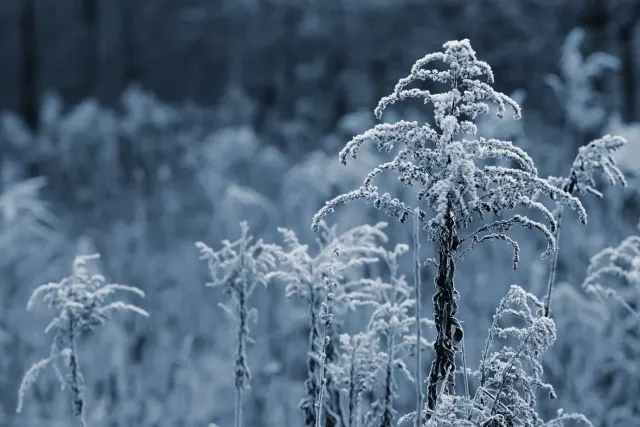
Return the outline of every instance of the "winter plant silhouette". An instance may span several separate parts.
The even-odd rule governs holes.
[[[82,427],[86,427],[85,410],[84,382],[77,349],[77,341],[82,333],[88,332],[105,323],[116,311],[129,311],[148,317],[147,312],[135,305],[121,301],[107,301],[112,294],[118,291],[132,292],[144,298],[144,293],[136,287],[116,284],[106,284],[103,276],[91,275],[87,267],[87,262],[98,258],[98,255],[77,256],[73,264],[72,275],[57,283],[51,283],[40,286],[33,293],[28,303],[27,309],[32,310],[39,299],[44,302],[57,313],[44,332],[55,331],[49,356],[34,364],[26,373],[19,389],[17,412],[21,412],[26,392],[35,382],[42,371],[50,364],[64,388],[68,386],[72,394],[73,415]],[[59,361],[68,371],[67,375],[63,376]]]
[[[301,303],[309,321],[302,330],[308,337],[300,363],[302,425],[306,427],[387,427],[411,423],[416,427],[564,427],[570,422],[592,425],[583,415],[559,411],[555,418],[544,422],[536,406],[539,391],[555,396],[552,386],[544,381],[542,357],[558,336],[549,308],[555,280],[560,222],[565,206],[577,213],[581,223],[586,223],[586,212],[577,196],[589,193],[602,198],[596,183],[601,174],[609,184],[627,183],[610,155],[625,143],[623,138],[607,135],[581,148],[566,178],[541,178],[530,156],[511,142],[477,136],[476,120],[495,103],[499,119],[510,109],[515,119],[521,119],[521,109],[514,100],[492,88],[494,77],[490,65],[478,59],[468,40],[445,42],[442,52],[430,54],[415,62],[408,76],[399,80],[392,94],[381,99],[375,111],[376,118],[398,101],[414,98],[433,105],[433,118],[424,123],[404,121],[379,124],[350,140],[338,155],[341,163],[357,158],[363,144],[372,141],[380,152],[394,152],[392,159],[371,169],[359,188],[328,201],[313,217],[312,228],[316,233],[316,247],[301,242],[292,229],[280,228],[281,246],[253,238],[246,222],[240,223],[240,236],[234,241],[224,240],[217,251],[198,241],[199,258],[207,263],[210,286],[220,288],[227,300],[220,308],[236,322],[232,375],[235,389],[234,426],[242,427],[245,394],[252,380],[248,357],[251,338],[250,324],[258,318],[251,302],[260,285],[271,290],[283,289],[287,304]],[[98,256],[77,256],[71,275],[60,282],[38,286],[29,300],[28,310],[41,300],[56,313],[44,332],[55,331],[49,356],[29,368],[20,386],[17,411],[22,411],[26,392],[49,365],[71,394],[73,414],[80,427],[85,427],[86,396],[77,346],[80,335],[104,324],[115,311],[130,311],[148,317],[147,312],[133,304],[109,299],[118,290],[145,296],[137,287],[105,283],[105,278],[91,274],[88,263]],[[463,323],[458,317],[457,269],[464,256],[482,243],[500,239],[513,249],[513,269],[520,263],[520,248],[512,232],[515,227],[538,230],[547,241],[543,256],[552,256],[545,300],[514,284],[498,304],[477,369],[468,368]],[[606,249],[592,258],[584,288],[599,297],[616,299],[629,313],[617,313],[608,324],[624,320],[625,334],[637,339],[640,272],[640,237],[630,237],[616,248]],[[402,223],[413,220],[412,246],[396,242],[388,249],[387,223],[366,224],[340,231],[324,219],[340,205],[362,199]],[[433,319],[423,317],[423,268],[427,264],[434,265]],[[400,183],[415,189],[415,198],[409,199],[378,188],[395,188],[380,181],[389,172],[398,174]],[[399,400],[398,372],[415,387],[416,401]],[[266,399],[252,417],[259,421],[271,409]],[[412,411],[398,417],[397,410],[401,404]],[[424,260],[422,251],[432,249],[436,256]],[[432,359],[428,374],[422,363],[430,354]],[[414,257],[403,264],[401,257],[409,251]],[[401,270],[410,266],[411,280]],[[580,66],[595,67],[589,59]],[[426,88],[412,87],[417,83],[427,84]]]
[[[264,243],[262,239],[255,241],[249,233],[249,225],[245,222],[241,222],[241,237],[233,243],[227,240],[223,241],[221,250],[215,251],[200,241],[195,244],[200,251],[200,260],[206,260],[211,279],[207,286],[222,288],[225,294],[229,296],[231,305],[220,304],[221,308],[238,324],[237,331],[236,350],[234,360],[234,374],[236,394],[235,415],[235,427],[242,427],[242,407],[244,390],[249,387],[251,372],[247,363],[247,357],[246,350],[248,342],[253,341],[249,335],[249,320],[257,320],[257,310],[249,308],[249,299],[258,284],[267,286],[271,273],[275,270],[277,246]]]
[[[596,189],[596,173],[600,172],[605,178],[608,184],[615,185],[618,181],[624,186],[628,185],[621,170],[617,167],[615,159],[612,157],[613,153],[623,147],[627,142],[623,137],[607,135],[580,148],[571,168],[568,178],[549,177],[548,181],[561,188],[569,194],[592,194],[599,198],[603,197],[602,193]],[[544,310],[544,315],[549,317],[552,292],[555,283],[555,279],[559,249],[559,236],[561,225],[563,206],[559,205],[554,213],[557,220],[557,225],[554,235],[556,242],[556,250],[553,254],[551,259]]]
[[[513,246],[515,269],[519,259],[519,246],[507,233],[516,225],[541,231],[548,242],[543,257],[552,254],[556,248],[554,235],[558,223],[552,214],[537,198],[542,192],[558,203],[566,204],[579,214],[581,222],[586,223],[586,213],[578,199],[539,176],[536,167],[529,156],[510,142],[484,138],[466,139],[461,135],[476,135],[477,128],[473,121],[479,114],[488,113],[488,100],[496,104],[498,117],[502,117],[509,106],[515,118],[521,118],[520,108],[513,100],[490,87],[495,78],[488,64],[477,59],[468,39],[444,43],[444,52],[429,54],[415,63],[409,76],[400,80],[391,95],[381,99],[375,112],[379,119],[385,109],[399,100],[418,98],[434,106],[434,124],[402,121],[392,124],[381,124],[353,138],[340,153],[340,161],[345,165],[348,156],[356,158],[361,145],[367,141],[374,141],[379,151],[391,152],[396,145],[404,144],[392,160],[377,167],[368,174],[360,188],[329,201],[313,218],[312,229],[317,230],[319,221],[339,205],[363,199],[403,222],[414,212],[407,201],[402,201],[388,193],[380,194],[373,181],[386,171],[400,173],[399,181],[408,186],[419,185],[418,200],[422,202],[415,214],[426,232],[429,240],[437,245],[437,259],[430,260],[438,267],[435,282],[434,313],[437,335],[434,345],[435,356],[428,379],[426,406],[422,419],[428,420],[434,412],[438,398],[439,383],[446,394],[454,394],[456,363],[459,339],[460,323],[456,318],[458,293],[454,285],[456,261],[468,251],[485,241],[502,240]],[[486,213],[492,213],[500,218],[504,212],[517,207],[529,208],[542,214],[549,226],[519,214],[490,222],[461,237],[459,233],[477,217],[484,219]],[[433,94],[429,89],[407,88],[411,83],[428,80],[448,86],[449,91]],[[507,160],[517,164],[517,168],[489,164],[488,159]],[[447,66],[444,70],[424,68],[433,61],[441,61]],[[480,80],[483,75],[487,83]]]
[[[332,382],[331,371],[326,377],[321,363],[333,361],[329,357],[333,352],[333,337],[337,335],[335,328],[339,323],[334,314],[342,315],[347,309],[355,307],[358,301],[368,301],[373,298],[367,291],[367,279],[352,278],[361,266],[377,262],[379,254],[385,253],[377,244],[388,240],[384,232],[386,223],[358,226],[339,234],[335,227],[330,227],[322,221],[318,225],[321,234],[317,240],[318,248],[314,255],[308,246],[300,243],[294,232],[283,228],[278,229],[283,236],[284,248],[278,255],[280,267],[272,276],[285,285],[286,297],[299,298],[307,304],[310,334],[307,364],[307,378],[305,382],[305,396],[300,405],[303,412],[306,426],[315,426],[320,418],[316,404],[321,391]],[[331,407],[324,401],[321,407],[328,411],[331,418],[337,418],[340,407]],[[330,301],[326,298],[332,293]]]

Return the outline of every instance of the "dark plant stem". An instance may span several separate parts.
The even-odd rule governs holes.
[[[436,406],[438,394],[438,384],[441,380],[446,382],[443,386],[443,391],[447,393],[453,393],[455,385],[455,377],[448,372],[455,372],[455,348],[452,337],[452,327],[456,322],[454,317],[457,312],[456,294],[454,283],[455,264],[452,254],[455,232],[451,202],[449,202],[445,222],[445,226],[440,239],[440,246],[438,252],[438,271],[435,281],[436,291],[433,298],[434,306],[434,317],[437,333],[436,340],[434,344],[435,358],[431,365],[428,384],[427,403],[428,410],[425,416],[426,420],[430,418]]]
[[[545,317],[550,317],[550,305],[553,287],[554,287],[556,278],[557,263],[559,250],[560,249],[559,242],[560,232],[562,217],[563,206],[559,206],[557,210],[557,224],[556,229],[554,232],[554,236],[556,243],[556,249],[553,253],[550,268],[547,287],[547,294],[545,299],[543,312]],[[577,182],[575,171],[572,169],[570,174],[569,181],[563,186],[563,190],[569,194],[572,196],[576,188]]]
[[[351,356],[350,376],[349,393],[348,391],[349,399],[348,405],[349,415],[349,423],[348,427],[356,427],[356,403],[357,405],[356,399],[357,395],[356,391],[355,374],[356,373],[355,366],[355,358],[356,350],[354,345]]]
[[[337,387],[333,387],[333,380],[329,372],[325,372],[326,380],[325,384],[327,396],[326,410],[325,427],[334,427],[339,426],[343,416],[341,412],[340,397],[340,392]],[[337,356],[336,348],[334,343],[338,342],[339,338],[333,321],[329,327],[329,334],[330,340],[326,346],[326,362],[330,363],[334,362]]]
[[[392,413],[394,388],[393,379],[393,362],[394,336],[392,331],[389,335],[389,344],[385,378],[384,401],[384,408],[381,417],[381,423],[380,427],[392,427],[393,423],[393,411]]]
[[[245,381],[248,376],[246,357],[246,342],[248,329],[247,322],[247,312],[246,301],[245,282],[240,284],[238,292],[238,304],[239,324],[237,332],[237,348],[235,358],[235,385],[236,391],[235,414],[235,427],[242,427],[242,410],[243,394],[245,386]]]
[[[313,356],[315,349],[315,344],[319,337],[316,308],[316,294],[311,290],[309,304],[309,324],[310,328],[309,339],[309,348],[307,360],[308,376],[305,382],[306,397],[301,401],[300,408],[304,412],[305,426],[310,427],[314,426],[316,417],[316,413],[314,403],[319,392],[316,377],[316,362]]]
[[[415,421],[415,427],[420,427],[423,403],[422,384],[421,337],[422,335],[420,317],[421,317],[421,288],[420,265],[420,258],[419,253],[420,249],[419,234],[420,228],[419,213],[417,209],[414,218],[414,234],[413,238],[414,248],[414,283],[416,303],[416,311],[415,315],[416,325],[416,393],[417,397]]]
[[[71,374],[70,383],[70,387],[72,394],[73,414],[79,421],[81,427],[86,427],[86,422],[84,416],[84,407],[83,382],[77,351],[76,341],[75,322],[72,317],[69,321],[69,343],[71,347],[71,351],[69,357],[69,367]]]
[[[546,297],[544,303],[544,316],[549,318],[550,314],[550,305],[553,287],[555,283],[557,266],[558,255],[560,247],[559,246],[560,229],[562,220],[562,207],[559,207],[556,217],[557,217],[557,227],[554,233],[554,237],[556,242],[556,249],[552,256],[549,275],[548,280]]]
[[[316,417],[315,422],[315,427],[321,427],[322,412],[322,408],[325,388],[327,379],[326,378],[326,350],[328,334],[328,326],[329,325],[325,324],[325,328],[323,333],[322,342],[322,347],[321,361],[320,372],[319,391],[317,400],[315,404]]]

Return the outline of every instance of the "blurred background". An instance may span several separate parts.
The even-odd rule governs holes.
[[[546,357],[547,379],[557,388],[558,400],[540,399],[541,412],[549,416],[561,407],[586,413],[597,426],[635,427],[640,417],[640,342],[637,328],[625,333],[611,332],[621,315],[584,294],[580,287],[589,257],[636,231],[640,213],[639,177],[640,158],[640,2],[629,0],[3,0],[0,4],[0,332],[0,427],[68,427],[70,406],[53,375],[45,375],[27,396],[24,413],[15,416],[18,384],[26,368],[49,353],[49,338],[42,332],[50,317],[46,311],[25,312],[26,302],[35,286],[68,276],[75,254],[102,253],[94,267],[111,281],[138,286],[148,294],[139,304],[152,314],[148,320],[125,314],[79,344],[87,386],[88,420],[91,426],[144,427],[204,426],[210,421],[226,427],[232,423],[232,328],[217,305],[223,296],[204,286],[207,271],[192,243],[199,239],[216,248],[222,239],[238,237],[240,219],[248,220],[255,234],[278,243],[277,225],[295,230],[303,242],[312,243],[311,217],[328,198],[358,186],[367,171],[383,157],[371,150],[345,168],[338,163],[337,152],[352,136],[375,124],[373,108],[418,59],[453,39],[469,38],[476,53],[494,69],[497,89],[511,95],[523,106],[524,118],[519,122],[488,115],[478,122],[481,136],[509,139],[529,152],[542,175],[566,175],[580,146],[609,132],[625,136],[631,143],[618,157],[630,186],[605,189],[603,200],[584,197],[590,223],[584,228],[572,215],[565,215],[558,271],[559,287],[553,310],[560,338]],[[246,405],[247,427],[299,426],[302,419],[297,407],[306,373],[307,321],[295,312],[297,301],[285,301],[283,289],[274,286],[254,296],[260,315],[250,356],[254,377]],[[543,297],[549,262],[539,259],[545,242],[534,234],[522,240],[521,268],[513,273],[508,247],[490,244],[467,257],[459,269],[460,317],[466,320],[468,364],[476,365],[493,312],[513,282]],[[384,218],[365,204],[337,212],[328,219],[341,229]],[[408,102],[387,113],[385,121],[427,119],[431,108]],[[410,227],[392,223],[388,229],[393,241],[410,243]],[[405,384],[399,404],[401,410],[412,404],[413,394]],[[424,269],[424,281],[432,281],[434,272]]]

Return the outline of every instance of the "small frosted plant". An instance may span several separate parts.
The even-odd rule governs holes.
[[[502,117],[509,106],[515,118],[520,118],[521,112],[516,102],[491,87],[494,77],[489,65],[477,59],[469,40],[445,42],[444,52],[429,54],[415,63],[409,76],[400,80],[391,95],[381,99],[375,112],[378,119],[389,105],[407,98],[417,98],[434,105],[434,124],[402,121],[392,124],[380,124],[351,140],[339,154],[340,161],[345,164],[348,156],[356,158],[362,143],[373,140],[379,150],[389,152],[397,145],[402,145],[393,159],[373,169],[365,178],[361,188],[330,200],[314,217],[311,228],[316,230],[321,219],[341,204],[363,199],[403,223],[412,213],[421,221],[430,239],[438,245],[438,257],[432,261],[438,266],[435,280],[434,313],[437,335],[434,346],[435,356],[428,379],[427,400],[427,419],[435,407],[439,384],[446,378],[445,393],[453,393],[455,382],[455,369],[457,349],[453,334],[460,323],[456,318],[458,293],[454,285],[455,261],[481,242],[501,239],[514,248],[514,269],[518,264],[519,246],[507,233],[515,226],[539,230],[547,239],[546,256],[554,252],[556,221],[552,213],[535,198],[542,193],[578,212],[582,222],[586,224],[586,213],[579,200],[540,177],[532,160],[525,152],[508,141],[481,138],[465,139],[462,135],[475,135],[478,129],[473,121],[479,114],[488,113],[488,100],[496,104],[498,117]],[[404,185],[419,187],[418,199],[423,205],[414,212],[409,204],[387,193],[380,194],[373,181],[385,172],[396,172]],[[489,223],[462,237],[458,234],[478,216],[483,219],[486,212],[499,217],[518,206],[538,211],[550,226],[521,215],[515,215]],[[427,80],[446,85],[450,89],[442,93],[433,93],[428,90],[407,87],[413,83]],[[507,159],[515,163],[517,168],[489,165],[487,159]],[[433,61],[441,61],[447,66],[444,70],[424,68]],[[487,82],[479,80],[483,75]]]
[[[590,384],[598,384],[598,398],[602,412],[599,416],[600,425],[633,425],[640,415],[640,407],[634,404],[640,391],[640,372],[637,368],[640,357],[640,341],[638,337],[640,329],[640,236],[629,236],[617,246],[604,249],[592,257],[583,284],[583,288],[598,299],[608,309],[602,319],[601,330],[597,337],[589,335],[589,344],[595,339],[598,343],[598,348],[589,353],[588,362],[596,372],[590,376]]]
[[[518,286],[513,285],[496,310],[478,370],[465,370],[465,375],[470,374],[480,383],[473,397],[467,392],[462,396],[444,393],[444,388],[440,389],[433,415],[423,426],[431,427],[563,427],[565,422],[577,422],[593,427],[583,414],[565,414],[561,409],[555,418],[545,422],[538,415],[536,409],[536,394],[539,389],[546,390],[551,397],[555,396],[552,387],[543,380],[540,359],[556,339],[556,330],[553,320],[542,315],[543,305],[536,297]],[[408,422],[411,414],[407,414],[398,424]],[[503,345],[495,345],[498,340],[503,341]]]
[[[355,307],[360,302],[370,300],[370,295],[366,291],[367,280],[361,279],[352,279],[354,273],[361,267],[378,261],[378,254],[382,253],[378,243],[388,241],[384,231],[386,223],[358,226],[338,235],[335,227],[330,227],[321,221],[318,226],[321,231],[317,243],[317,252],[312,253],[307,245],[300,243],[293,231],[282,228],[278,229],[283,236],[284,250],[278,254],[282,268],[273,275],[284,283],[286,296],[301,298],[308,305],[310,334],[307,365],[308,376],[305,382],[305,396],[300,404],[304,417],[306,426],[312,427],[320,420],[316,405],[323,381],[328,383],[331,378],[324,377],[324,371],[320,368],[322,360],[329,354],[333,354],[331,336],[335,334],[336,321],[334,314],[341,315],[346,309]],[[323,402],[323,408],[335,419],[340,408],[330,408]],[[332,300],[326,300],[331,286]],[[326,311],[330,306],[331,312],[330,318]],[[328,318],[332,319],[327,326]]]
[[[242,408],[244,391],[248,388],[251,378],[251,372],[248,365],[246,351],[248,343],[252,341],[250,336],[249,321],[258,319],[256,310],[249,307],[249,299],[257,285],[267,286],[271,274],[276,270],[276,257],[279,250],[277,246],[264,243],[262,239],[255,241],[253,236],[249,235],[249,225],[245,222],[240,223],[241,235],[239,239],[233,242],[225,239],[222,243],[222,249],[215,251],[202,242],[197,242],[196,246],[200,251],[200,259],[207,262],[211,280],[206,286],[222,288],[225,294],[229,296],[230,304],[220,304],[221,308],[237,323],[237,330],[236,348],[234,358],[234,382],[236,393],[236,398],[234,418],[236,427],[242,427]]]
[[[615,152],[623,147],[627,142],[623,137],[607,135],[580,148],[570,170],[569,176],[561,178],[555,177],[548,177],[549,181],[569,194],[592,194],[599,198],[603,197],[602,193],[596,189],[596,175],[601,174],[609,185],[615,185],[618,181],[623,187],[627,185],[624,175],[617,165],[613,156]],[[550,265],[550,272],[548,278],[547,295],[545,300],[544,315],[549,317],[552,290],[555,283],[555,277],[559,250],[553,253]],[[563,206],[559,205],[554,213],[557,221],[557,225],[554,235],[556,242],[556,247],[559,249],[559,238],[562,216]]]
[[[363,427],[363,394],[373,392],[376,387],[378,378],[384,365],[385,354],[380,351],[380,337],[373,331],[366,331],[354,335],[344,334],[340,335],[339,340],[340,353],[338,358],[327,367],[340,391],[342,413],[346,415],[346,419],[343,419],[343,426],[348,427]]]
[[[51,366],[61,382],[62,388],[68,387],[71,391],[73,414],[82,427],[86,427],[85,414],[84,382],[77,350],[77,339],[83,333],[90,332],[107,321],[115,311],[129,311],[148,317],[147,312],[135,305],[121,301],[109,301],[110,297],[117,291],[131,292],[144,298],[144,292],[136,287],[116,284],[106,284],[103,276],[91,275],[87,267],[87,261],[98,259],[99,255],[77,256],[73,265],[72,275],[57,283],[51,283],[40,286],[33,293],[27,305],[27,310],[32,310],[36,303],[40,300],[47,304],[50,309],[55,311],[55,316],[45,329],[45,333],[54,332],[49,356],[36,363],[28,370],[23,379],[19,390],[17,412],[21,412],[26,393],[46,367]],[[63,369],[69,372],[63,376]]]
[[[543,305],[534,295],[524,291],[521,287],[513,285],[501,302],[496,312],[482,356],[479,370],[474,373],[480,384],[475,398],[489,410],[488,417],[499,415],[510,421],[512,425],[534,426],[542,423],[535,410],[536,400],[536,389],[541,388],[547,391],[551,397],[556,398],[552,386],[544,382],[542,378],[543,369],[539,359],[556,339],[555,323],[549,318],[542,316]],[[505,340],[514,339],[517,345],[513,347],[507,343],[490,354],[489,351],[497,338]],[[502,325],[508,318],[512,319],[508,325]]]
[[[419,355],[429,344],[417,327],[419,318],[419,326],[433,326],[433,321],[419,316],[415,285],[419,280],[414,281],[413,288],[399,272],[398,258],[410,249],[407,245],[399,244],[391,251],[387,251],[381,256],[381,260],[386,264],[389,270],[389,281],[385,282],[380,279],[373,281],[369,287],[375,298],[368,303],[374,308],[366,331],[378,333],[385,345],[384,356],[381,362],[382,394],[372,405],[373,412],[380,421],[379,427],[392,427],[395,423],[396,410],[394,408],[394,400],[397,396],[397,387],[394,374],[399,370],[405,375],[407,379],[416,385],[418,398],[417,408],[422,408],[421,393],[420,360]],[[406,363],[407,358],[412,355],[416,355],[416,377],[412,375]],[[414,242],[414,253],[417,249],[417,242]],[[419,338],[420,346],[416,345]],[[415,415],[416,410],[409,415]]]
[[[556,397],[552,386],[542,380],[543,370],[540,360],[556,339],[556,327],[552,319],[543,315],[544,305],[536,296],[513,284],[497,308],[481,359],[479,369],[471,374],[479,381],[479,386],[472,402],[468,403],[468,411],[480,416],[478,425],[485,427],[532,426],[563,426],[565,422],[575,422],[593,427],[590,421],[582,414],[573,413],[565,414],[561,409],[555,418],[545,422],[538,415],[536,409],[536,394],[539,389],[545,390],[551,399]],[[499,339],[505,342],[501,347],[493,345]],[[497,347],[491,352],[492,347]]]
[[[610,299],[615,300],[640,321],[640,236],[629,236],[619,246],[607,248],[592,257],[587,271],[587,275],[582,286],[588,291],[604,301]]]

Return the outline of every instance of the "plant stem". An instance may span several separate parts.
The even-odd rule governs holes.
[[[242,412],[243,390],[245,386],[245,381],[248,376],[247,367],[245,357],[245,350],[247,326],[247,314],[245,289],[246,283],[244,280],[239,286],[238,295],[239,324],[237,334],[238,339],[236,356],[235,369],[236,405],[235,406],[235,427],[242,427]]]
[[[550,308],[550,304],[552,292],[553,287],[555,283],[558,255],[560,247],[559,244],[560,229],[562,220],[562,213],[563,209],[561,205],[558,209],[557,218],[557,227],[555,232],[554,237],[556,241],[556,249],[552,256],[550,270],[548,280],[547,289],[547,293],[544,304],[544,316],[549,318]]]
[[[328,328],[326,324],[323,336],[321,361],[320,374],[320,379],[318,399],[315,405],[316,418],[315,421],[315,427],[321,427],[322,406],[324,390],[326,382],[325,372],[326,366],[326,357],[327,331]]]
[[[434,308],[434,316],[437,332],[437,336],[434,345],[436,357],[432,363],[429,376],[426,421],[431,417],[437,403],[438,391],[438,381],[444,380],[443,388],[444,392],[453,392],[455,384],[455,378],[447,374],[455,371],[455,348],[452,337],[452,327],[454,323],[454,317],[457,311],[457,307],[454,283],[455,265],[451,254],[455,233],[451,202],[449,200],[445,224],[445,228],[442,232],[440,239],[438,273],[435,280],[436,290],[433,298]]]
[[[392,403],[393,397],[393,351],[395,346],[394,333],[393,330],[390,334],[386,369],[384,397],[384,410],[381,418],[382,422],[380,427],[391,427],[393,423]],[[417,389],[420,396],[421,394],[421,389],[418,384]]]
[[[355,372],[355,357],[356,353],[357,343],[352,341],[354,346],[352,350],[351,357],[350,375],[349,394],[349,401],[348,405],[349,415],[349,423],[348,427],[356,427],[356,395]]]
[[[416,304],[416,310],[415,314],[416,320],[416,387],[417,401],[415,421],[415,427],[420,427],[423,402],[422,387],[421,364],[421,334],[422,336],[420,317],[421,319],[421,288],[420,265],[420,258],[419,253],[420,249],[419,234],[420,224],[419,219],[419,212],[417,208],[414,218],[414,233],[413,238],[414,248],[414,281]]]
[[[309,314],[309,324],[310,328],[309,339],[309,349],[307,358],[308,376],[305,382],[306,396],[301,405],[305,418],[305,426],[310,427],[314,425],[316,417],[315,404],[315,399],[319,392],[316,380],[316,359],[312,356],[314,353],[316,340],[319,338],[319,334],[317,322],[316,303],[316,294],[310,285]]]
[[[69,343],[71,347],[71,351],[69,357],[69,366],[71,373],[71,382],[70,387],[72,392],[73,398],[72,402],[74,415],[79,421],[81,427],[86,427],[86,422],[84,416],[84,402],[82,378],[79,361],[77,354],[76,338],[75,333],[75,322],[73,318],[70,318],[69,323]]]

